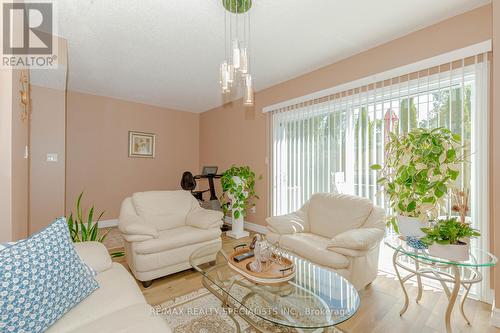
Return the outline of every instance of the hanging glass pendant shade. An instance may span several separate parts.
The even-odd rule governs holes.
[[[244,74],[244,85],[245,87],[243,104],[247,106],[252,106],[254,102],[254,93],[253,86],[252,77],[250,74],[246,74],[245,76]]]
[[[233,64],[228,64],[228,79],[229,87],[231,87],[232,86],[235,79],[235,69]]]
[[[242,74],[247,74],[248,72],[248,56],[246,47],[242,47],[241,49],[240,47],[240,67],[239,69]]]
[[[226,93],[229,92],[230,87],[229,86],[229,78],[228,63],[225,61],[221,64],[220,69],[220,82],[222,93]]]
[[[234,96],[233,93],[237,92],[240,86],[243,90],[239,93],[243,93],[243,104],[247,106],[253,105],[254,101],[254,95],[253,80],[250,74],[250,23],[249,10],[252,5],[252,0],[221,0],[225,9],[225,20],[224,24],[225,30],[225,60],[221,63],[220,72],[220,76],[221,92],[226,96]]]
[[[234,68],[237,70],[240,68],[240,50],[239,41],[237,40],[233,40],[232,51],[233,57],[232,59]]]

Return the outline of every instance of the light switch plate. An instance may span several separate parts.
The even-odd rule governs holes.
[[[58,154],[56,153],[47,153],[46,157],[46,161],[49,162],[57,162],[58,160]]]

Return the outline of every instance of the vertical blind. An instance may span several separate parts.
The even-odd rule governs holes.
[[[338,93],[277,109],[271,112],[271,209],[273,215],[282,215],[298,209],[313,193],[337,191],[369,198],[376,204],[388,208],[388,203],[377,183],[377,173],[369,168],[373,164],[383,164],[389,131],[400,135],[418,127],[430,128],[445,127],[460,135],[465,146],[464,154],[469,158],[462,165],[461,176],[456,186],[471,189],[471,219],[474,226],[482,231],[482,236],[476,245],[488,250],[488,164],[489,60],[490,54],[486,53],[383,81],[376,82]],[[449,202],[442,210],[442,215],[451,214]],[[487,287],[486,280],[483,284],[484,290],[479,292],[484,300]]]

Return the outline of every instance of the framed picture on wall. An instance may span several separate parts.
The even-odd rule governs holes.
[[[129,131],[129,157],[151,158],[155,158],[155,141],[156,135],[151,133],[147,133],[134,131]]]

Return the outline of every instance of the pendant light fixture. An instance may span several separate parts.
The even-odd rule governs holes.
[[[243,93],[243,104],[251,107],[254,103],[253,77],[250,73],[250,61],[249,57],[250,41],[250,18],[249,11],[252,5],[252,0],[221,0],[225,11],[225,20],[224,24],[225,32],[225,60],[221,63],[220,70],[220,82],[222,94],[226,95],[236,92],[240,86]]]

